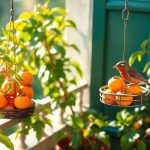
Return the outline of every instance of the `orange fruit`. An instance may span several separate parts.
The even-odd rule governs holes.
[[[3,93],[2,89],[0,87],[0,92]]]
[[[3,93],[0,92],[0,108],[2,108],[6,106],[8,102],[6,98]]]
[[[17,84],[16,84],[14,80],[11,79],[11,80],[7,78],[6,79],[2,85],[1,90],[2,88],[3,93],[4,93],[8,95],[12,95],[12,96],[16,95],[16,94],[19,90],[19,88]],[[10,86],[10,90],[9,88]]]
[[[33,87],[27,86],[21,86],[20,89],[20,94],[22,94],[28,96],[30,98],[32,98],[34,96],[34,92],[32,88]]]
[[[33,76],[30,72],[26,71],[20,71],[19,74],[23,81],[20,81],[20,84],[26,86],[27,85],[31,85],[33,81]]]
[[[138,85],[128,85],[126,88],[127,92],[134,95],[137,95],[142,93],[142,88]]]
[[[15,107],[9,104],[5,106],[4,109],[9,110],[10,110],[9,112],[5,112],[2,114],[15,114],[15,112],[13,110],[15,109]],[[12,111],[11,111],[11,110],[12,110]]]
[[[133,97],[131,96],[126,96],[124,95],[120,96],[118,95],[123,94],[122,92],[118,92],[115,94],[119,96],[117,96],[116,97],[116,103],[121,106],[128,106],[132,103],[133,99]]]
[[[146,135],[150,136],[150,128],[147,128],[146,131]]]
[[[121,77],[115,76],[111,78],[110,78],[108,82],[108,86],[111,91],[115,92],[115,93],[124,89],[125,87],[125,82]]]
[[[115,93],[110,90],[111,89],[106,89],[105,92],[106,94],[103,94],[103,98],[104,96],[103,100],[105,103],[110,104],[115,104],[115,96],[112,95],[108,95],[110,94],[114,94]],[[106,93],[110,93],[108,94]]]
[[[4,109],[12,110],[16,109],[11,105],[9,104],[5,106]]]
[[[17,96],[14,101],[14,104],[16,108],[21,109],[25,109],[29,107],[34,103],[32,101],[29,97],[25,96]]]
[[[133,124],[133,128],[136,130],[139,130],[141,127],[141,125],[138,121]]]
[[[144,120],[144,122],[149,123],[150,125],[150,117],[146,117]]]

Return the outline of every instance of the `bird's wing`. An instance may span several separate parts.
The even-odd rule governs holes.
[[[131,75],[133,78],[143,81],[145,81],[144,77],[133,68],[131,68],[127,73]]]

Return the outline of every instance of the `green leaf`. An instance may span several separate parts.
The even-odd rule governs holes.
[[[63,46],[57,45],[55,43],[54,48],[56,51],[56,53],[61,53],[64,57],[65,53],[65,50]]]
[[[116,117],[118,121],[122,123],[127,117],[127,115],[128,117],[130,113],[126,110],[125,109],[121,111],[122,112],[117,113]]]
[[[23,81],[23,79],[18,75],[16,71],[11,71],[15,77],[18,81]]]
[[[95,119],[95,117],[91,114],[90,113],[87,117],[87,119],[91,122],[93,122]]]
[[[76,29],[77,27],[74,21],[69,19],[67,19],[65,23],[67,27],[68,26]]]
[[[0,55],[0,59],[4,61],[5,62],[12,64],[13,63],[9,57],[5,54],[6,55]]]
[[[133,143],[132,143],[128,141],[128,137],[125,135],[124,134],[121,138],[120,142],[120,146],[122,150],[129,150],[133,149]]]
[[[74,44],[70,44],[72,45],[68,45],[77,51],[78,52],[80,52],[79,48]]]
[[[76,149],[78,149],[79,145],[80,145],[81,141],[80,133],[77,133],[73,135],[72,140],[72,147]]]
[[[144,40],[141,45],[142,50],[143,49],[147,49],[148,45],[148,44],[150,41],[150,40]]]
[[[150,70],[150,61],[148,61],[145,65],[143,71],[144,72],[148,71],[149,68]]]
[[[1,87],[5,79],[4,75],[1,75],[0,73],[0,87]]]
[[[45,123],[49,125],[51,128],[52,126],[53,128],[52,123],[51,119],[47,118],[44,118]]]
[[[52,13],[56,13],[64,15],[66,15],[66,11],[64,9],[57,7],[53,8],[51,10]]]
[[[4,144],[5,146],[11,150],[14,150],[14,146],[10,139],[5,135],[1,134],[0,135],[0,142]]]
[[[74,78],[70,80],[70,84],[71,82],[72,84],[77,85],[77,80],[78,79]]]
[[[49,6],[50,2],[50,0],[48,0],[44,3],[44,7],[47,8]]]
[[[76,99],[74,95],[69,95],[69,97],[64,101],[60,103],[60,107],[64,109],[68,106],[74,106],[75,105],[75,101]]]
[[[101,128],[104,127],[105,124],[104,121],[103,121],[99,119],[95,119],[94,124],[95,124],[99,127]]]
[[[6,89],[5,94],[7,94],[9,92],[12,87],[12,83],[11,82],[8,86],[7,91]]]
[[[30,115],[29,117],[26,117],[22,119],[25,125],[30,126],[32,124]]]
[[[84,123],[81,117],[79,116],[72,116],[68,117],[68,122],[69,126],[73,127],[75,129],[73,130],[79,131],[84,128]]]
[[[37,104],[36,108],[37,106],[37,110],[38,108],[41,112],[42,111],[48,114],[52,114],[53,113],[51,109],[50,108],[40,104]]]
[[[142,58],[141,55],[138,55],[138,60],[140,63]]]
[[[150,79],[150,67],[147,72],[147,75]]]
[[[146,150],[146,143],[142,140],[138,140],[138,142],[136,144],[137,150]]]
[[[135,61],[137,57],[137,54],[134,53],[130,56],[129,61],[129,65],[132,66]]]
[[[83,130],[83,134],[84,138],[87,138],[89,136],[90,132],[90,128],[87,128]]]
[[[39,120],[35,120],[37,121],[33,124],[33,128],[36,133],[36,136],[39,141],[42,137],[43,135],[43,130],[44,126],[45,126],[43,122]]]
[[[129,65],[131,65],[135,62],[136,58],[140,63],[142,58],[146,53],[147,55],[147,50],[140,50],[135,52],[130,56],[129,61]]]
[[[83,74],[82,75],[82,71],[80,67],[78,62],[77,61],[73,61],[71,62],[72,64],[73,65],[80,76],[81,78]]]
[[[63,33],[56,28],[50,28],[50,30],[54,31],[57,35],[61,35]]]
[[[25,13],[21,13],[21,16],[20,14],[19,19],[30,19],[30,17],[34,14],[31,12],[23,12]]]
[[[44,90],[44,96],[48,95],[50,90],[49,87],[45,87]]]

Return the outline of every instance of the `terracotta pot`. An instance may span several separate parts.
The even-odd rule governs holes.
[[[71,137],[69,136],[67,136],[59,140],[55,148],[55,150],[71,150],[72,149],[70,145],[71,139]]]

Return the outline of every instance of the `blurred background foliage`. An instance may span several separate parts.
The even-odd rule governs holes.
[[[19,15],[21,13],[25,11],[27,11],[32,10],[33,6],[38,3],[43,4],[48,0],[14,0],[15,16],[14,18],[16,19]],[[9,20],[9,8],[10,8],[9,4],[9,0],[3,0],[1,1],[0,10],[0,26],[4,26]],[[65,0],[49,0],[50,3],[49,8],[58,7],[66,8],[65,7]]]
[[[14,0],[14,20],[16,20],[21,13],[32,10],[34,6],[34,5],[39,4],[37,3],[43,4],[48,1],[46,0]],[[5,27],[5,26],[9,21],[9,17],[10,1],[8,0],[3,0],[2,2],[1,0],[0,11],[0,27]],[[42,91],[41,93],[42,89],[40,85],[39,87],[40,83],[40,82],[36,76],[35,75],[34,80],[36,80],[36,82],[34,82],[33,87],[34,91],[36,91],[35,94],[34,98],[37,99],[37,98],[39,99],[43,97]],[[58,7],[65,8],[65,0],[49,0],[49,6],[47,7],[51,8]]]

